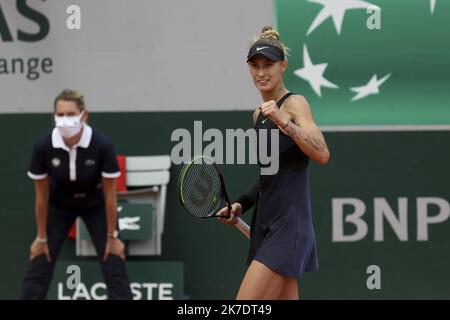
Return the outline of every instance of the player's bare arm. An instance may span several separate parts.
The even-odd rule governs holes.
[[[311,110],[309,105],[305,98],[301,96],[292,96],[286,103],[284,112],[291,120],[283,131],[292,138],[295,142],[310,159],[320,164],[325,164],[329,161],[330,153],[323,135],[321,131],[316,124],[313,118]]]

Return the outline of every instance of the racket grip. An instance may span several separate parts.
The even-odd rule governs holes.
[[[236,224],[234,224],[236,228],[238,228],[249,240],[250,238],[250,228],[248,224],[244,222],[241,218],[238,217],[237,220]]]

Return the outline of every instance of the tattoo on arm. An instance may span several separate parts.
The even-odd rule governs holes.
[[[289,132],[292,137],[295,141],[303,141],[309,146],[316,151],[321,152],[327,150],[327,146],[325,145],[321,139],[316,136],[306,133],[302,133],[298,131],[296,127],[300,128],[300,125],[293,122],[292,123],[293,127],[292,125],[290,132]]]

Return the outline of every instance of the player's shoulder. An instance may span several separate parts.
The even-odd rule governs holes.
[[[292,94],[285,102],[286,106],[295,107],[309,106],[307,99],[304,96],[296,94]]]
[[[284,108],[286,108],[286,111],[291,112],[301,112],[310,111],[310,106],[307,100],[304,96],[295,94],[293,94],[285,101],[285,105]]]

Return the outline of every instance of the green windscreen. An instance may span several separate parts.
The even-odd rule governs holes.
[[[290,50],[289,67],[285,75],[285,83],[290,90],[305,96],[311,104],[316,121],[321,125],[409,125],[450,124],[450,1],[438,1],[433,8],[430,0],[393,0],[353,1],[354,6],[366,6],[370,3],[379,7],[379,11],[350,7],[345,11],[345,1],[333,0],[275,0],[276,26],[281,35],[281,39]],[[322,79],[312,81],[316,86],[328,82],[326,86],[321,86],[321,97],[313,90],[310,82],[295,74],[304,72],[309,76],[325,62]],[[351,101],[358,93],[349,89],[365,86],[362,99]],[[304,53],[305,45],[313,67],[305,70]],[[332,83],[339,88],[330,88]],[[375,85],[368,85],[371,79]]]

